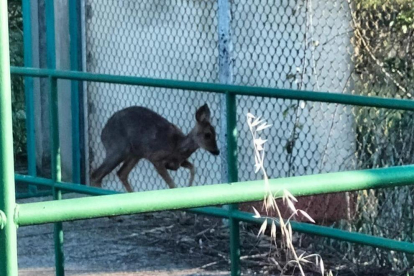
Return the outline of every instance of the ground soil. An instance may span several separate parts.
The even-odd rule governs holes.
[[[199,233],[207,228],[206,223],[210,224],[212,220],[204,221],[202,217],[195,217],[195,215],[188,215],[185,223],[179,223],[180,219],[184,222],[179,212],[162,212],[164,213],[145,214],[69,222],[64,222],[64,234],[65,270],[68,275],[98,275],[102,276],[129,275],[167,275],[171,276],[194,275],[214,276],[219,275],[228,275],[228,265],[219,254],[203,254],[203,237]],[[54,261],[53,224],[22,227],[18,230],[18,242],[19,276],[54,276]],[[192,228],[193,235],[183,234],[181,229]],[[219,264],[214,267],[203,269],[203,265],[215,262]],[[25,199],[18,202],[34,201],[32,199]],[[47,200],[50,198],[40,198],[36,200]],[[223,247],[229,247],[224,242]]]
[[[63,222],[64,234],[65,271],[67,276],[150,276],[154,275],[179,276],[188,276],[193,275],[208,276],[229,275],[229,231],[223,220],[214,218],[176,211],[133,215],[68,222]],[[54,276],[54,259],[53,224],[21,227],[18,231],[19,276]],[[258,226],[241,224],[241,251],[242,275],[281,275],[280,271],[284,264],[281,260],[286,259],[286,252],[273,246],[267,235],[257,239]],[[335,256],[334,249],[329,255],[324,255],[325,266],[337,269],[333,275],[392,275],[377,273],[355,273],[352,265]],[[308,243],[295,241],[298,253],[313,251],[313,242]],[[321,275],[317,267],[306,267],[306,276]],[[18,203],[51,200],[51,197],[18,200]],[[81,197],[74,194],[65,194],[64,198]],[[287,271],[287,275],[301,275],[296,271]]]

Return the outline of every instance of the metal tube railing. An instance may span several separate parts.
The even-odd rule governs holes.
[[[26,117],[27,150],[28,174],[34,176],[37,174],[36,165],[35,120],[34,88],[34,82],[32,77],[26,77],[24,81],[25,105]],[[25,67],[33,67],[32,39],[31,4],[31,0],[22,1],[23,22],[24,62]],[[37,186],[29,185],[27,195],[31,195],[35,196],[37,193]],[[23,194],[18,195],[22,198],[26,195]]]
[[[57,78],[49,75],[49,96],[50,102],[49,106],[50,110],[50,130],[51,158],[51,172],[54,183],[61,180],[60,150],[58,114],[58,105]],[[56,63],[55,20],[55,11],[54,0],[45,0],[46,33],[47,60],[47,67],[52,70],[56,68]],[[56,222],[54,225],[55,262],[56,276],[65,276],[64,265],[63,240],[63,227],[62,222]],[[59,188],[53,187],[52,191],[54,200],[60,200],[62,196]]]
[[[109,75],[70,71],[16,67],[11,67],[12,74],[37,77],[54,77],[60,79],[64,79],[79,80],[97,82],[144,86],[198,91],[235,94],[243,96],[255,96],[270,97],[299,100],[333,103],[382,108],[406,110],[414,111],[414,101],[410,100],[383,98],[379,97],[334,93],[307,91],[303,91],[284,89],[256,87],[231,85],[171,80]]]
[[[14,276],[18,276],[17,257],[17,226],[14,220],[15,206],[15,189],[13,167],[14,167],[13,154],[12,120],[10,71],[8,18],[8,10],[7,1],[0,1],[0,95],[0,275]]]
[[[24,204],[18,206],[19,210],[15,217],[18,225],[27,225],[79,219],[85,219],[94,217],[166,210],[171,209],[184,209],[202,206],[227,204],[262,200],[265,192],[263,181],[254,181],[233,183],[153,191],[113,195],[113,197],[104,196],[100,197],[73,199]],[[414,165],[406,166],[357,171],[332,173],[285,178],[271,179],[268,184],[275,196],[280,197],[285,189],[297,196],[302,196],[368,189],[394,187],[414,184]]]
[[[227,151],[228,173],[228,183],[233,183],[238,182],[237,151],[237,131],[236,102],[236,98],[234,94],[226,93],[227,126]],[[238,210],[238,204],[231,204],[229,207],[230,244],[231,270],[232,276],[236,276],[241,274],[240,265],[240,236],[239,221],[233,218],[232,213]]]
[[[320,226],[307,223],[295,222],[291,222],[292,228],[294,231],[332,238],[339,240],[392,250],[414,254],[414,244],[412,243],[399,241],[358,233],[349,232],[324,226]],[[263,222],[263,218],[254,218],[251,213],[236,211],[230,212],[222,208],[214,207],[202,207],[198,208],[188,209],[188,211],[199,214],[213,216],[223,218],[230,218],[230,216],[237,220],[251,223],[260,224]],[[76,192],[91,195],[103,195],[120,194],[120,192],[110,190],[106,190],[67,183],[55,183],[61,190],[69,192]],[[42,178],[35,178],[27,176],[16,175],[16,182],[33,183],[40,185],[51,187],[53,184],[51,180]],[[372,186],[372,188],[377,188],[377,186]]]
[[[147,86],[221,93],[225,93],[229,111],[228,118],[228,145],[237,141],[234,124],[236,120],[235,103],[235,95],[240,95],[274,97],[289,99],[314,101],[393,109],[414,110],[414,102],[408,100],[392,99],[341,94],[306,91],[253,87],[168,80],[163,80],[133,77],[107,75],[68,71],[13,67],[11,72],[25,76],[46,77],[57,79],[63,79],[78,80]],[[284,187],[295,194],[295,190],[300,195],[335,192],[380,187],[385,186],[390,187],[403,182],[407,185],[403,175],[393,175],[392,180],[380,179],[371,182],[366,179],[351,179],[361,172],[353,172],[353,174],[346,173],[338,178],[346,177],[349,181],[338,190],[329,190],[330,184],[332,188],[332,174],[323,186],[315,186],[316,190],[306,190],[307,183],[303,187],[294,182]],[[252,216],[237,210],[237,205],[232,204],[228,211],[217,208],[202,208],[190,209],[194,212],[212,215],[222,214],[230,220],[231,244],[232,275],[236,275],[240,272],[239,265],[239,238],[238,223],[242,220],[256,223],[261,220],[253,220]],[[407,248],[399,242],[365,235],[373,239],[367,239],[352,235],[356,233],[347,233],[352,236],[341,236],[344,231],[338,232],[334,229],[322,229],[314,228],[310,225],[301,223],[295,226],[294,230],[316,234],[311,231],[320,231],[324,233],[330,233],[332,237],[340,239],[353,241],[384,248],[400,249],[404,252],[412,252],[412,247]],[[159,210],[164,210],[178,208],[189,208],[197,206],[232,203],[262,199],[263,193],[258,197],[245,200],[238,198],[231,197],[231,193],[227,193],[232,200],[218,202],[213,200],[218,194],[212,196],[212,202],[197,201],[198,205],[190,206],[172,205]],[[53,181],[40,183],[64,190],[69,190],[92,194],[106,194],[106,192],[99,192],[88,187],[80,186],[69,188],[70,184]],[[229,182],[237,182],[236,147],[229,146]],[[83,217],[67,217],[63,219],[79,219],[100,216],[96,213],[88,214],[83,212]],[[130,210],[122,208],[121,214],[152,211],[139,209]],[[246,182],[237,193],[252,194],[254,189],[250,191],[246,190]],[[382,171],[364,171],[374,179]],[[386,168],[388,176],[392,175],[392,170]],[[376,187],[363,186],[364,183],[370,183]],[[116,214],[109,211],[104,216]],[[302,192],[294,189],[298,187],[303,188]],[[64,218],[60,217],[52,221],[60,221]],[[33,215],[30,220],[40,217]],[[169,198],[177,198],[177,196],[169,196]],[[306,179],[305,182],[312,181],[311,179]],[[161,191],[156,191],[157,197]],[[334,180],[334,185],[339,184]],[[18,222],[24,224],[24,220]],[[231,174],[232,169],[235,173]],[[141,199],[132,199],[142,201]],[[397,182],[393,181],[397,178]],[[357,186],[353,186],[357,182]]]
[[[38,185],[51,185],[55,201],[16,205],[13,176],[13,167],[9,60],[7,12],[7,1],[1,1],[0,12],[0,82],[1,97],[0,102],[0,241],[0,275],[17,276],[17,259],[16,226],[55,222],[55,241],[56,275],[64,276],[63,239],[62,221],[175,209],[183,209],[211,205],[231,204],[229,210],[211,207],[191,209],[195,212],[228,218],[230,220],[232,275],[239,275],[239,221],[260,223],[264,220],[253,218],[251,214],[238,211],[236,203],[263,199],[266,192],[262,181],[254,181],[237,183],[237,146],[235,95],[248,96],[274,97],[297,100],[313,101],[414,111],[414,102],[408,100],[390,99],[343,94],[243,86],[155,79],[97,74],[46,69],[11,67],[14,74],[30,77],[45,77],[50,79],[51,122],[52,179],[45,181],[39,178],[16,176],[16,180],[25,181]],[[91,81],[187,90],[193,90],[226,94],[228,115],[228,138],[229,182],[235,184],[225,184],[129,194],[116,194],[109,196],[61,200],[62,190],[67,190],[93,194],[105,194],[111,192],[61,182],[60,173],[60,153],[58,128],[57,79],[68,79],[78,81]],[[270,188],[275,195],[280,197],[285,188],[297,196],[407,185],[414,184],[414,166],[383,169],[318,175],[270,180]],[[392,240],[302,223],[291,222],[294,230],[410,253],[414,253],[414,244]],[[55,67],[54,19],[53,0],[46,0],[47,21],[47,44],[48,52],[47,61],[49,69]],[[35,175],[33,153],[34,141],[30,140],[28,145],[30,174]],[[78,134],[78,123],[75,119],[73,138]],[[34,131],[33,121],[28,121],[28,131]],[[80,155],[74,155],[73,164],[78,161]],[[75,167],[75,178],[79,178],[78,167]],[[72,105],[78,99],[76,94],[72,99]]]
[[[81,183],[81,159],[80,136],[80,94],[80,83],[72,80],[71,85],[71,110],[72,132],[72,182],[77,183]],[[70,69],[76,71],[81,70],[80,61],[81,54],[79,53],[80,31],[79,27],[81,22],[80,17],[81,13],[80,8],[80,1],[68,1],[69,17],[70,53]]]
[[[50,110],[50,133],[51,155],[51,168],[52,184],[53,200],[62,200],[62,192],[55,184],[61,181],[61,161],[60,154],[59,131],[58,104],[57,82],[57,78],[49,77],[49,96],[50,102],[49,106]],[[55,257],[56,275],[60,276],[64,276],[64,263],[63,240],[63,227],[62,222],[58,221],[54,225]]]

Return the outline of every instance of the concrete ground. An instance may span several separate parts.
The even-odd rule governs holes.
[[[178,212],[163,212],[152,214],[145,214],[69,222],[63,223],[64,231],[65,270],[67,275],[98,276],[155,275],[178,276],[191,275],[210,276],[229,275],[228,270],[229,266],[225,255],[208,249],[208,241],[202,232],[211,226],[211,221],[206,218],[188,214],[189,220],[185,225],[178,223]],[[54,276],[54,259],[53,224],[22,227],[18,230],[18,242],[19,276]],[[34,199],[19,200],[20,203],[32,201]],[[48,200],[51,198],[40,198],[35,200]],[[223,247],[228,248],[228,243],[224,242]]]

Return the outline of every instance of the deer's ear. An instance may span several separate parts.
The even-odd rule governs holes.
[[[210,110],[207,104],[205,104],[199,108],[196,112],[196,118],[197,122],[201,123],[204,122],[210,122],[211,116]]]

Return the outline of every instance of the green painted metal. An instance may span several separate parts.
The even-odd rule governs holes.
[[[349,242],[381,248],[385,249],[414,254],[414,243],[393,240],[365,234],[349,232],[329,227],[291,221],[291,225],[293,230],[298,232],[336,239]],[[255,218],[252,213],[238,211],[230,212],[224,209],[216,207],[204,207],[202,208],[197,208],[191,209],[193,212],[210,216],[225,218],[232,217],[237,220],[260,225],[264,222],[264,218]],[[279,225],[278,220],[276,220],[276,224]],[[269,218],[269,223],[271,222]]]
[[[189,208],[212,205],[219,205],[262,200],[264,195],[263,181],[254,181],[193,187],[125,194],[116,194],[111,197],[107,196],[36,203],[21,204],[16,218],[19,225],[37,224],[79,219],[85,219],[95,217],[157,211],[171,209]],[[384,188],[413,185],[414,181],[414,165],[378,169],[333,173],[286,178],[269,179],[270,190],[279,198],[285,189],[289,190],[294,196],[302,196],[368,189]]]
[[[299,232],[331,238],[354,243],[367,245],[379,248],[414,254],[414,243],[399,241],[358,233],[354,233],[332,228],[326,227],[305,223],[300,223],[291,221],[291,225],[293,230]],[[235,212],[233,215],[234,218],[243,221],[251,223],[260,224],[265,220],[261,218],[254,218],[253,215],[245,212]]]
[[[306,223],[295,222],[291,222],[292,229],[299,232],[328,237],[340,240],[377,247],[409,253],[414,253],[414,244],[406,242],[403,242],[357,233],[348,232],[328,227],[314,225]],[[230,218],[230,216],[240,221],[259,224],[263,223],[263,219],[255,219],[251,213],[237,211],[231,212],[225,209],[216,207],[203,207],[190,209],[188,211],[199,214],[224,218]],[[55,183],[60,189],[69,192],[73,192],[91,195],[103,195],[122,194],[119,192],[80,185],[74,185],[70,183],[62,183]],[[53,181],[49,179],[19,175],[15,175],[16,182],[28,183],[32,183],[36,185],[46,186],[50,187],[53,186]]]
[[[195,82],[145,78],[99,74],[59,70],[53,70],[30,68],[12,67],[10,71],[14,74],[41,77],[47,77],[52,76],[61,79],[67,79],[120,84],[148,86],[149,87],[160,87],[187,90],[206,91],[204,92],[228,93],[240,95],[251,96],[274,97],[288,99],[334,103],[373,107],[414,111],[414,101],[410,100],[395,99],[347,94],[308,91],[301,91],[286,89],[243,86],[220,84]]]
[[[54,4],[54,0],[45,0],[46,25],[46,39],[47,57],[46,61],[48,69],[55,69],[56,67],[56,59],[55,38],[55,19]]]
[[[49,196],[53,195],[52,191],[39,191],[37,189],[35,193],[31,192],[25,193],[17,193],[16,196],[16,200],[19,199],[24,199],[31,198],[42,197]],[[35,185],[31,185],[36,187],[38,187]]]
[[[25,175],[17,175],[16,173],[15,178],[16,183],[29,183],[35,185],[49,187],[53,188],[54,187],[63,191],[74,192],[89,195],[103,195],[118,194],[119,192],[91,187],[83,185],[77,185],[73,183],[59,182],[54,182],[53,180],[44,178],[27,176]]]
[[[51,166],[52,178],[54,182],[60,181],[61,174],[60,161],[60,156],[58,118],[58,108],[57,85],[57,79],[50,75],[49,80],[50,120],[50,127],[51,159]],[[56,65],[55,21],[54,0],[45,0],[46,26],[46,37],[47,59],[47,67],[50,69],[55,69]],[[63,229],[62,222],[55,222],[54,227],[55,262],[56,276],[64,276],[63,234]],[[52,191],[55,200],[61,200],[61,191],[57,188],[53,187]]]
[[[51,153],[51,169],[53,184],[52,188],[54,200],[62,200],[62,195],[61,190],[54,185],[57,182],[61,182],[61,164],[60,151],[59,138],[58,105],[57,79],[50,76],[49,81],[50,117],[50,131]],[[64,276],[64,264],[63,241],[63,229],[62,222],[59,221],[54,223],[54,236],[55,252],[55,256],[56,276]]]
[[[6,0],[0,1],[0,94],[0,212],[1,221],[0,238],[0,275],[11,276],[18,276],[17,249],[17,226],[14,220],[15,208],[15,187],[13,171],[14,166],[13,157],[12,117],[11,102],[10,64],[8,21],[8,6]]]
[[[227,151],[228,173],[228,183],[233,183],[238,182],[237,153],[237,127],[236,123],[237,121],[236,98],[234,94],[226,93],[227,126]],[[240,265],[240,236],[239,221],[235,219],[230,215],[229,219],[230,232],[231,276],[237,276],[241,274]],[[231,204],[229,207],[230,214],[233,212],[238,210],[238,204]]]
[[[357,233],[353,233],[327,227],[314,225],[306,223],[292,222],[292,229],[299,232],[316,235],[362,244],[410,253],[414,253],[414,244],[408,243],[403,243],[396,241]],[[347,175],[353,179],[360,178],[361,173],[364,174],[373,172],[368,183],[365,180],[361,179],[364,186],[359,189],[371,189],[393,187],[392,177],[388,179],[388,183],[379,183],[383,174],[387,174],[389,170],[398,181],[398,175],[407,179],[397,185],[409,185],[413,183],[409,178],[413,177],[413,173],[408,170],[414,170],[414,166],[410,166],[402,171],[397,167],[382,169],[361,171],[347,172],[328,174],[332,179],[344,177]],[[216,207],[191,208],[189,211],[200,214],[224,218],[228,218],[232,216],[236,219],[242,221],[261,224],[262,220],[253,218],[251,213],[237,211],[231,212],[225,209]],[[54,185],[64,191],[73,192],[91,195],[105,195],[122,194],[119,192],[80,185],[75,185],[68,183],[59,182]],[[36,185],[51,187],[53,186],[53,181],[49,179],[20,175],[15,175],[16,182],[29,183]],[[293,178],[285,178],[290,182]],[[306,179],[302,179],[302,182],[306,182]],[[352,188],[358,189],[354,185]],[[21,224],[22,227],[27,224]],[[342,187],[338,192],[342,191]]]
[[[72,182],[77,183],[81,183],[81,171],[80,167],[81,161],[80,138],[80,111],[79,109],[80,103],[79,99],[80,85],[79,81],[71,81],[71,105],[72,127]],[[76,71],[81,70],[79,56],[79,27],[80,21],[79,17],[80,13],[79,0],[68,0],[69,12],[69,23],[70,45],[70,69]]]
[[[27,147],[28,165],[28,174],[36,177],[36,156],[35,133],[35,116],[34,105],[33,82],[33,77],[25,77],[25,96],[26,118]],[[31,6],[31,0],[22,1],[23,21],[23,31],[24,53],[24,63],[25,67],[29,67],[33,66],[32,46]],[[35,186],[29,186],[29,191],[32,193],[36,193]]]

